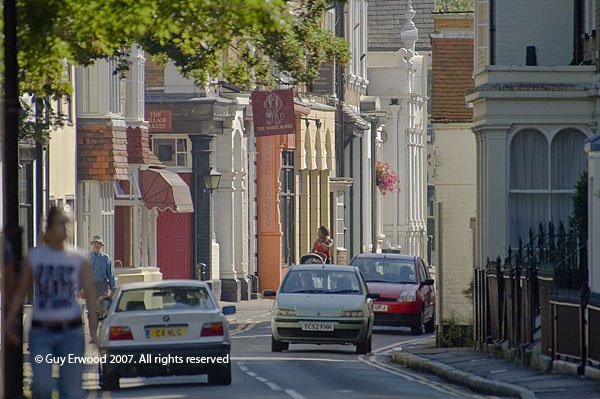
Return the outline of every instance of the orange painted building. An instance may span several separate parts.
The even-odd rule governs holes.
[[[283,149],[294,149],[295,134],[256,137],[257,157],[256,165],[257,179],[258,257],[258,273],[261,290],[268,289],[277,290],[282,277],[282,234],[279,206],[280,178],[281,161]]]
[[[261,291],[265,289],[277,290],[284,274],[289,266],[298,262],[300,256],[310,251],[318,226],[323,225],[329,227],[335,237],[334,215],[331,206],[335,196],[330,185],[330,176],[334,175],[335,158],[334,154],[335,142],[333,136],[335,125],[335,108],[314,104],[310,107],[295,103],[296,123],[296,134],[256,137],[257,210],[258,262],[258,276]],[[336,247],[344,244],[340,242]]]

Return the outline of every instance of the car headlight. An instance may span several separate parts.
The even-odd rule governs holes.
[[[406,291],[401,294],[399,298],[399,302],[415,302],[416,298],[416,291]]]
[[[276,314],[274,315],[283,316],[296,316],[296,312],[294,309],[276,308],[274,312]]]
[[[356,318],[363,317],[363,312],[362,310],[358,310],[356,311],[343,311],[341,315],[343,317],[352,317]]]

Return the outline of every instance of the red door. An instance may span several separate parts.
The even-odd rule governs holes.
[[[191,236],[191,213],[175,213],[169,210],[159,212],[157,223],[157,262],[163,275],[163,279],[191,279],[191,273],[190,260],[191,258],[190,250]],[[186,173],[179,176],[190,186],[191,184],[191,174]]]

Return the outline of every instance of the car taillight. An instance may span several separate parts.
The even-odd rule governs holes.
[[[109,334],[109,340],[133,340],[133,337],[130,328],[126,326],[122,327],[120,326],[116,326],[114,327],[110,327]]]
[[[201,332],[201,336],[223,336],[224,332],[223,323],[219,322],[216,322],[212,323],[204,324],[202,329]]]

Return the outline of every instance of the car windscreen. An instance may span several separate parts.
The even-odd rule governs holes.
[[[117,307],[117,312],[172,309],[186,309],[209,310],[215,309],[215,305],[209,295],[208,291],[203,287],[158,287],[150,288],[126,290],[121,293]]]
[[[414,261],[409,260],[393,259],[386,258],[382,259],[371,258],[371,259],[358,259],[353,260],[352,265],[357,266],[363,275],[366,282],[383,282],[394,283],[417,284],[417,279]]]
[[[335,271],[326,268],[317,270],[293,270],[287,273],[282,285],[280,292],[287,293],[335,294],[358,295],[363,295],[363,290],[357,274],[353,270],[345,271]]]

